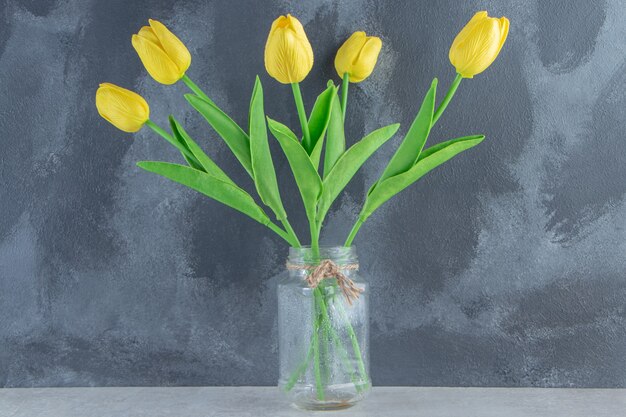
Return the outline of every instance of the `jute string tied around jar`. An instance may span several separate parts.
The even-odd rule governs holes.
[[[310,288],[315,289],[323,279],[335,278],[337,283],[348,303],[352,305],[353,300],[358,299],[363,289],[358,287],[352,280],[345,275],[342,271],[351,271],[358,270],[360,264],[356,263],[343,265],[339,265],[330,259],[326,259],[321,261],[319,265],[311,265],[286,263],[287,270],[300,270],[311,271],[305,279]]]

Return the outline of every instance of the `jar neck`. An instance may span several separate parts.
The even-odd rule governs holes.
[[[292,264],[301,265],[313,265],[318,264],[323,260],[330,260],[339,265],[353,264],[358,262],[355,246],[346,247],[342,246],[321,246],[315,254],[313,250],[310,246],[304,246],[299,248],[290,247],[289,251],[288,262]]]

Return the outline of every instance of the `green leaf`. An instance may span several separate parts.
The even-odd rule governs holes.
[[[324,142],[324,134],[316,143],[316,144],[310,156],[310,158],[311,162],[316,170],[318,171],[321,158],[321,154]]]
[[[310,156],[312,154],[319,140],[323,138],[329,121],[333,97],[336,92],[336,88],[333,83],[329,81],[328,87],[317,97],[309,118],[308,123],[310,135],[310,144],[303,140],[302,145]]]
[[[172,121],[172,116],[170,116],[170,121],[171,129],[173,133],[175,139],[180,145],[185,150],[180,150],[181,153],[186,162],[193,168],[202,171],[206,171],[201,164],[193,154],[187,145],[187,144],[180,134],[176,129]]]
[[[250,104],[249,129],[251,159],[254,176],[254,182],[258,193],[264,204],[271,208],[279,220],[284,220],[287,216],[282,203],[274,167],[269,147],[263,100],[263,89],[259,78],[257,75]]]
[[[422,152],[419,160],[412,168],[405,172],[389,178],[377,184],[374,188],[370,190],[359,218],[364,221],[380,206],[392,197],[421,178],[427,173],[460,153],[479,144],[484,139],[484,135],[471,136],[463,137],[440,143]]]
[[[193,168],[201,171],[205,171],[204,169],[196,160],[189,157],[186,154],[182,153],[182,155],[185,160],[189,165],[189,166]]]
[[[309,153],[311,161],[314,167],[318,169],[321,158],[321,154],[324,142],[325,134],[329,123],[333,100],[333,96],[336,95],[337,90],[332,81],[329,81],[327,89],[318,96],[315,103],[308,122],[310,132],[312,149],[306,151]]]
[[[328,124],[324,165],[324,178],[328,175],[335,164],[345,150],[345,138],[344,129],[343,114],[338,94],[335,93],[333,97],[333,102],[330,119]]]
[[[319,204],[316,221],[321,222],[324,218],[331,205],[350,180],[371,155],[383,144],[391,138],[399,128],[400,124],[393,124],[374,131],[350,147],[338,160],[328,175],[324,180],[323,185],[323,189]]]
[[[184,185],[220,202],[245,214],[262,224],[267,225],[270,223],[270,219],[261,208],[256,204],[251,196],[240,188],[230,183],[221,180],[213,176],[186,166],[164,162],[148,161],[137,162],[139,167],[147,171],[155,173],[176,182]]]
[[[174,117],[170,115],[169,119],[172,131],[177,139],[186,146],[188,150],[192,153],[196,160],[199,167],[197,168],[192,165],[192,167],[198,169],[226,182],[234,184],[232,180],[212,161],[188,134]]]
[[[434,110],[437,82],[436,77],[432,82],[430,87],[422,103],[418,113],[402,142],[395,153],[378,181],[380,183],[391,177],[407,171],[416,163],[426,141],[430,131]]]
[[[169,143],[179,150],[187,163],[194,168],[202,170],[201,166],[187,146],[184,140],[177,136],[175,131],[172,129],[174,135],[170,135],[164,130],[149,120],[145,123],[161,136]]]
[[[236,123],[214,104],[192,94],[186,94],[185,97],[190,104],[202,115],[213,128],[223,139],[250,176],[253,177],[253,172],[251,163],[250,146],[250,141],[246,133]]]
[[[315,219],[316,205],[322,189],[322,182],[317,171],[311,162],[309,156],[301,145],[294,133],[286,126],[267,117],[269,129],[279,142],[288,160],[301,194],[308,219]]]

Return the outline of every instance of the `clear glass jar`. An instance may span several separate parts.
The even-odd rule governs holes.
[[[288,270],[280,275],[278,281],[279,387],[282,392],[286,393],[294,404],[304,409],[338,409],[352,406],[369,392],[371,385],[369,374],[369,343],[368,286],[357,271],[358,266],[355,247],[321,247],[318,254],[309,247],[289,249]],[[334,276],[321,280],[316,288],[311,288],[306,280],[312,269],[325,260],[330,260],[339,268],[339,272],[352,281],[361,292],[358,298],[348,301]]]

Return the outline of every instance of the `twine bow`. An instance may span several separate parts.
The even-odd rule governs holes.
[[[329,278],[335,278],[337,283],[348,303],[352,306],[352,301],[358,299],[363,289],[358,287],[352,280],[342,273],[342,270],[358,270],[359,264],[338,265],[330,259],[325,259],[318,265],[302,265],[287,263],[287,270],[305,270],[312,271],[305,279],[309,287],[313,289],[317,287],[322,280]]]

